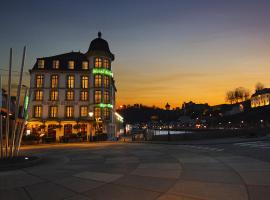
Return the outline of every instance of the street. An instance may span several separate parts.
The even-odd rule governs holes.
[[[228,200],[268,200],[270,193],[270,165],[268,157],[270,142],[266,141],[216,145],[177,145],[155,144],[117,143],[97,143],[40,145],[23,147],[23,154],[43,157],[43,162],[37,165],[19,170],[0,172],[0,199],[18,199],[22,200],[31,199],[37,200],[48,199],[74,199],[78,200],[91,199],[110,199],[149,200],[153,199],[162,200]]]

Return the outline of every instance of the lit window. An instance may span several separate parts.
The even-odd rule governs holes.
[[[88,92],[86,91],[81,91],[80,95],[80,99],[83,101],[89,100],[88,99]]]
[[[95,107],[94,110],[94,115],[96,119],[100,118],[101,116],[101,108],[97,107]]]
[[[103,62],[103,67],[108,69],[109,67],[109,60],[108,59],[104,59]]]
[[[68,90],[66,93],[66,100],[70,101],[74,100],[74,91],[72,90]]]
[[[100,75],[95,75],[94,83],[95,87],[101,87],[102,80],[102,76]]]
[[[38,101],[42,101],[43,99],[43,91],[41,90],[36,90],[35,95],[35,100]]]
[[[80,109],[80,116],[83,117],[87,117],[88,115],[88,107],[86,106],[81,106]]]
[[[70,118],[73,117],[74,109],[72,106],[66,106],[66,117]]]
[[[81,79],[81,86],[83,89],[87,89],[88,87],[88,76],[82,76]]]
[[[74,88],[74,85],[75,79],[74,75],[68,75],[67,78],[67,88]]]
[[[109,108],[105,108],[103,109],[104,117],[105,119],[109,119],[110,116],[109,113],[110,115]]]
[[[44,80],[42,79],[44,79],[43,75],[37,75],[36,78],[36,87],[38,88],[42,88],[44,84]]]
[[[51,88],[57,88],[58,86],[58,75],[52,75],[51,78]]]
[[[52,118],[56,118],[57,116],[58,110],[57,106],[51,106],[50,109],[49,116]]]
[[[104,91],[104,103],[109,103],[109,92],[108,91]]]
[[[53,69],[59,69],[59,60],[53,60]]]
[[[104,76],[104,87],[108,88],[109,86],[109,77],[108,76]]]
[[[34,106],[34,113],[33,113],[35,118],[40,118],[42,114],[42,106]]]
[[[68,61],[68,68],[70,69],[74,69],[75,65],[75,62],[73,61]]]
[[[89,67],[88,61],[83,61],[82,64],[82,68],[83,70],[87,70]]]
[[[102,67],[102,59],[100,58],[95,58],[95,67],[100,68]]]
[[[58,99],[58,91],[56,90],[51,90],[50,99],[52,101],[57,101]]]
[[[45,61],[43,60],[38,60],[38,67],[39,69],[43,69],[45,64]]]
[[[96,92],[95,90],[95,96],[94,94],[95,102],[96,103],[101,103],[101,91],[97,90]]]

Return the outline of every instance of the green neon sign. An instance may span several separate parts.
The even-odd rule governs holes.
[[[111,104],[107,104],[101,103],[96,105],[99,107],[102,108],[113,108],[113,105]]]
[[[113,77],[113,74],[110,70],[102,68],[93,68],[93,72],[92,70],[93,74],[101,74]]]

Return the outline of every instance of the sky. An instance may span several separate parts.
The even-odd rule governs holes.
[[[0,73],[5,77],[8,64],[9,48],[14,48],[14,70],[18,71],[21,60],[23,45],[27,46],[26,70],[31,69],[37,57],[45,57],[73,51],[86,52],[92,39],[96,38],[98,30],[102,32],[102,37],[108,41],[111,50],[115,55],[115,60],[112,64],[117,90],[117,105],[140,103],[150,106],[154,105],[162,107],[168,102],[173,107],[180,106],[185,101],[193,101],[197,103],[208,103],[212,105],[224,103],[226,91],[242,86],[249,89],[253,94],[256,82],[262,82],[266,87],[270,87],[270,1],[262,0],[140,0],[116,0],[112,1],[98,0],[94,1],[88,0],[48,0],[44,1],[38,0],[2,0],[0,5]],[[26,73],[23,82],[28,85],[29,78]],[[13,81],[17,80],[15,71]]]

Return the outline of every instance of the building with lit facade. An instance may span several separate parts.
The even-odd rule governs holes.
[[[254,93],[251,97],[251,107],[253,108],[258,107],[265,106],[269,105],[270,99],[270,88],[264,88],[266,89],[259,90]]]
[[[62,136],[67,136],[77,134],[87,136],[94,136],[98,134],[106,134],[109,138],[115,136],[116,128],[115,122],[116,118],[114,113],[115,103],[115,95],[116,89],[111,64],[114,60],[114,56],[111,52],[107,41],[101,38],[101,34],[99,31],[98,37],[91,42],[87,53],[75,52],[71,52],[59,55],[48,57],[38,58],[34,66],[30,71],[30,83],[32,96],[30,102],[29,120],[27,126],[28,132],[45,135],[44,134],[54,137],[58,140]]]

